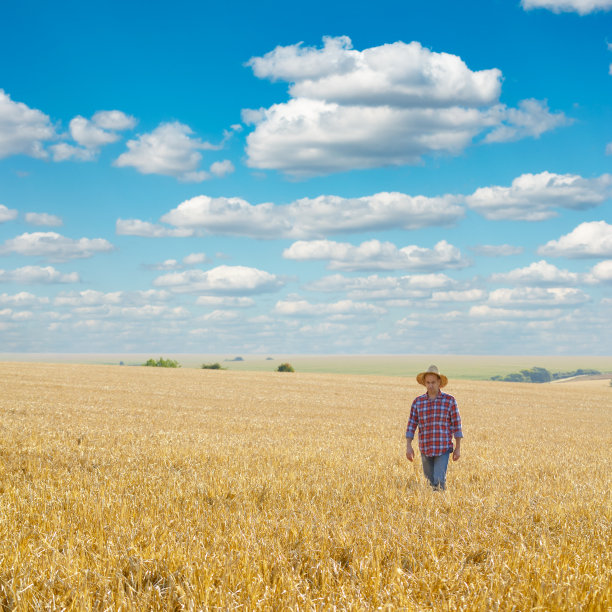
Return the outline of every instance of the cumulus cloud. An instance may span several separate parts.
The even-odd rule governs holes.
[[[39,297],[27,292],[22,292],[12,295],[6,293],[0,294],[0,305],[6,305],[16,307],[31,307],[39,305],[45,305],[49,303],[49,298],[45,297]]]
[[[35,232],[33,233],[25,233],[12,239],[7,240],[0,248],[0,254],[15,253],[27,256],[37,256],[44,257],[51,261],[66,261],[71,259],[88,258],[99,252],[108,252],[114,250],[114,246],[105,239],[97,238],[93,239],[83,238],[76,240],[66,237],[54,232]]]
[[[478,305],[470,308],[469,312],[469,316],[476,319],[495,320],[522,320],[529,319],[542,320],[557,319],[563,312],[558,309],[535,309],[531,310],[519,309],[495,308],[488,305]]]
[[[181,262],[175,259],[169,259],[157,264],[146,265],[145,267],[149,269],[162,271],[181,270],[187,266],[191,266],[206,262],[208,257],[203,253],[194,253],[183,258]]]
[[[118,219],[116,222],[116,235],[128,235],[152,238],[183,237],[189,237],[194,235],[194,230],[183,228],[169,228],[159,224],[154,224],[149,222],[136,219]]]
[[[60,162],[72,159],[79,161],[91,161],[97,158],[100,148],[120,140],[120,135],[116,132],[133,128],[136,124],[136,119],[118,110],[98,111],[90,120],[78,114],[69,122],[69,133],[76,145],[64,142],[51,146],[54,161]]]
[[[154,280],[154,286],[165,287],[176,293],[199,293],[217,295],[227,295],[256,294],[277,291],[284,283],[280,278],[263,270],[244,266],[230,266],[222,265],[207,271],[197,270],[191,270],[163,275]]]
[[[606,260],[600,262],[593,267],[590,273],[589,278],[590,282],[599,283],[607,283],[612,282],[612,259]]]
[[[530,137],[538,138],[544,133],[573,122],[562,113],[551,113],[546,102],[533,99],[520,101],[517,109],[500,106],[495,109],[500,125],[486,135],[483,142],[490,143],[514,141]]]
[[[136,126],[137,121],[133,116],[127,115],[121,111],[115,110],[111,110],[109,111],[99,111],[94,114],[92,118],[92,123],[98,127],[105,130],[120,131],[132,129]]]
[[[57,227],[63,225],[62,219],[58,216],[46,213],[39,213],[29,212],[25,214],[25,219],[28,224],[38,226],[44,226]]]
[[[75,292],[60,294],[54,300],[55,306],[98,306],[111,304],[116,305],[121,303],[122,295],[121,291],[106,293],[95,290],[85,290],[80,292]]]
[[[516,269],[506,273],[496,273],[491,276],[491,281],[496,282],[509,283],[523,285],[574,285],[581,281],[580,275],[569,271],[560,269],[544,260],[533,263],[526,267]]]
[[[26,104],[19,102],[14,102],[4,90],[0,89],[0,159],[13,155],[23,154],[36,158],[45,158],[49,156],[44,148],[44,144],[57,138],[55,129],[47,115],[36,109],[29,108]]]
[[[222,177],[232,173],[235,171],[235,167],[230,160],[225,160],[212,163],[210,167],[210,173],[217,177]]]
[[[489,294],[488,303],[493,307],[508,306],[573,306],[587,302],[591,299],[589,296],[579,289],[564,287],[553,287],[549,288],[537,287],[522,287],[518,288],[505,288],[494,290]]]
[[[574,12],[583,15],[597,11],[606,11],[612,9],[612,0],[522,0],[521,3],[526,10],[541,8],[548,9],[555,13],[568,12]]]
[[[13,209],[9,209],[9,208],[5,206],[0,204],[0,223],[5,223],[3,222],[11,221],[16,219],[18,215],[18,211]]]
[[[316,316],[360,315],[375,316],[379,316],[386,313],[385,309],[374,305],[361,302],[355,302],[351,300],[343,300],[333,303],[324,303],[314,304],[302,299],[290,299],[288,300],[281,300],[276,303],[274,310],[277,314],[289,316],[305,316],[309,317]]]
[[[603,221],[585,222],[576,227],[573,231],[557,240],[552,240],[538,249],[538,253],[543,255],[569,257],[569,258],[612,257],[612,225]]]
[[[525,100],[514,110],[499,104],[503,74],[496,68],[472,72],[458,55],[430,51],[417,42],[388,44],[359,51],[352,48],[351,39],[345,37],[324,37],[322,49],[297,45],[278,47],[262,57],[254,57],[248,63],[257,77],[289,82],[290,101],[259,110],[246,109],[243,113],[244,122],[256,126],[247,139],[248,163],[251,167],[280,170],[292,175],[304,176],[389,165],[417,164],[424,155],[461,153],[476,137],[493,130],[492,140],[506,140],[538,135],[563,123],[563,114],[552,115],[543,101]]]
[[[372,195],[356,198],[347,198],[331,195],[324,195],[313,198],[303,198],[283,206],[267,203],[254,205],[241,198],[213,197],[202,195],[187,200],[161,217],[162,222],[185,231],[202,231],[207,233],[246,236],[257,238],[317,238],[336,233],[344,233],[401,228],[412,229],[438,225],[451,225],[464,216],[464,210],[458,203],[459,197],[448,195],[438,197],[412,196],[395,192],[383,192]],[[139,222],[132,220],[133,228],[129,227],[126,222],[121,222],[121,233],[133,233],[139,230]],[[143,233],[146,226],[141,221]],[[161,226],[156,226],[162,236]]]
[[[193,253],[186,256],[182,260],[185,265],[195,265],[209,261],[205,253],[200,252],[198,253]]]
[[[545,220],[557,215],[556,208],[563,208],[582,211],[599,205],[612,195],[612,175],[606,174],[594,179],[586,179],[576,175],[567,174],[561,175],[547,172],[536,174],[524,174],[514,179],[510,187],[495,186],[479,188],[471,195],[466,197],[466,204],[489,220],[514,220],[537,221]]]
[[[42,267],[38,266],[26,266],[10,271],[0,270],[0,282],[11,282],[29,284],[45,284],[68,283],[80,283],[80,278],[77,272],[67,273],[63,273],[51,266]]]
[[[412,245],[398,249],[394,244],[387,242],[383,243],[375,239],[364,242],[357,246],[347,243],[340,243],[326,240],[304,241],[297,241],[283,251],[283,258],[304,261],[323,260],[328,262],[328,269],[349,270],[380,270],[407,269],[426,271],[432,271],[447,268],[463,268],[470,264],[462,258],[461,251],[444,240],[437,243],[432,250]]]
[[[389,300],[423,298],[431,295],[432,290],[445,288],[453,286],[457,282],[444,274],[439,273],[435,274],[412,275],[400,277],[372,275],[365,277],[349,277],[339,274],[331,275],[310,283],[305,287],[309,290],[320,292],[346,292],[349,298],[354,299],[383,300]]]
[[[467,290],[439,291],[433,292],[431,299],[435,302],[449,302],[453,303],[460,302],[470,302],[481,301],[486,298],[487,292],[480,289],[469,289]]]
[[[251,298],[243,297],[221,296],[199,296],[196,300],[196,304],[200,306],[213,307],[247,308],[253,306],[256,302]]]
[[[219,148],[192,136],[193,132],[189,126],[176,121],[161,124],[150,133],[142,134],[127,143],[128,151],[122,154],[115,160],[114,165],[120,167],[133,167],[143,174],[158,174],[172,176],[184,182],[200,182],[210,177],[206,171],[197,170],[202,158],[200,150],[210,150]]]

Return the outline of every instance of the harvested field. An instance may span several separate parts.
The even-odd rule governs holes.
[[[409,464],[404,457],[404,432],[411,401],[422,389],[413,378],[28,363],[0,363],[0,551],[0,604],[3,609],[284,609],[309,609],[608,610],[612,608],[612,389],[605,379],[563,385],[452,381],[446,389],[458,399],[465,435],[462,460],[449,466],[447,493],[434,493],[426,486],[418,463]]]

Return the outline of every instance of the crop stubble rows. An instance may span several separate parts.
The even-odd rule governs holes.
[[[433,494],[424,483],[419,465],[405,461],[403,434],[412,398],[423,391],[412,378],[177,370],[131,367],[4,363],[0,365],[0,551],[0,605],[5,609],[57,608],[80,609],[373,609],[485,609],[608,610],[612,605],[612,507],[611,496],[612,390],[605,381],[552,385],[457,381],[448,386],[460,404],[465,436],[462,459],[449,467],[449,492]]]

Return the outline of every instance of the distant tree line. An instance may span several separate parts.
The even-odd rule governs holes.
[[[543,383],[561,379],[584,375],[597,375],[602,373],[593,369],[579,369],[569,372],[558,372],[552,373],[545,368],[537,367],[532,368],[520,370],[519,372],[509,374],[505,376],[492,376],[491,380],[511,382]]]

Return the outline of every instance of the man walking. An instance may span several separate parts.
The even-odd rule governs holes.
[[[413,461],[415,453],[412,447],[412,442],[417,426],[419,431],[418,440],[424,474],[435,490],[444,490],[446,485],[446,473],[451,452],[455,461],[459,460],[462,435],[461,421],[456,401],[454,397],[439,390],[448,384],[448,378],[440,373],[436,365],[431,365],[428,370],[417,375],[416,380],[427,389],[427,393],[418,397],[413,401],[406,432],[407,443],[406,456],[409,461]],[[453,435],[455,439],[455,449],[452,441]]]

